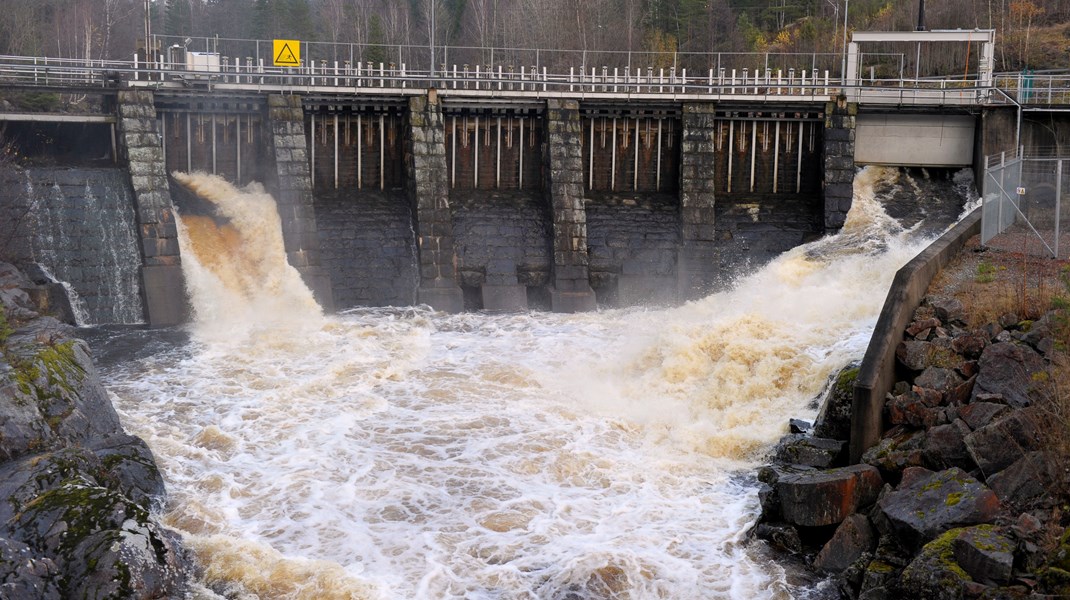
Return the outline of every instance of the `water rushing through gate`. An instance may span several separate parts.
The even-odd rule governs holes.
[[[238,190],[198,175],[184,180],[231,220],[222,230],[210,221],[184,218],[183,259],[198,318],[189,341],[104,370],[128,429],[146,438],[161,463],[170,491],[166,521],[183,532],[205,568],[202,584],[229,597],[294,598],[463,598],[508,599],[789,598],[798,595],[781,569],[745,540],[758,509],[752,470],[792,417],[813,417],[812,400],[834,370],[861,355],[895,270],[920,249],[876,203],[873,190],[898,178],[897,172],[869,168],[858,177],[855,205],[843,233],[790,251],[729,291],[675,309],[610,311],[584,314],[442,315],[423,309],[371,309],[324,317],[281,254],[278,219],[261,189]]]

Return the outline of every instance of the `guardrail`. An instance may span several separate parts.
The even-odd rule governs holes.
[[[845,85],[826,71],[763,68],[709,69],[700,73],[664,68],[627,69],[602,67],[568,68],[567,72],[552,72],[546,67],[492,67],[457,65],[431,72],[410,70],[404,65],[320,61],[316,64],[289,68],[264,66],[262,62],[219,59],[218,64],[192,66],[161,62],[149,65],[132,61],[73,60],[38,57],[0,56],[0,86],[59,89],[116,89],[123,86],[163,88],[200,87],[256,91],[407,94],[432,87],[458,95],[492,92],[497,95],[665,96],[758,98],[771,101],[799,99],[822,101],[843,93],[852,101],[867,104],[902,105],[978,105],[999,103],[1002,96],[972,80],[934,78],[860,80],[857,85]],[[1070,74],[1020,75],[1000,74],[994,81],[1008,96],[1023,104],[1070,105]]]
[[[996,75],[995,85],[1013,98],[1018,103],[1024,105],[1070,105],[1070,74],[1064,73],[1018,73]]]

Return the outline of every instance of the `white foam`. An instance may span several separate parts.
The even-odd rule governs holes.
[[[241,346],[201,335],[190,346],[106,373],[128,428],[147,439],[161,464],[171,493],[167,522],[182,529],[208,569],[204,585],[220,591],[253,593],[262,598],[568,598],[791,598],[782,570],[745,543],[745,533],[758,515],[754,483],[747,475],[791,417],[813,417],[809,403],[832,371],[861,354],[894,271],[921,246],[900,241],[900,230],[869,204],[865,191],[877,175],[864,172],[856,208],[843,233],[791,251],[729,291],[675,309],[611,311],[574,315],[442,315],[419,309],[369,309],[321,319],[296,335],[264,329]],[[193,293],[224,293],[207,286]]]

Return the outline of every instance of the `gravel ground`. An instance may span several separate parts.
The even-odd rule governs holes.
[[[981,246],[979,235],[970,239],[959,254],[936,276],[929,289],[929,294],[956,297],[964,303],[970,316],[970,326],[978,326],[996,320],[1004,314],[1013,313],[1020,319],[1032,319],[1038,317],[1049,305],[1052,297],[1056,295],[1070,296],[1070,285],[1061,276],[1070,263],[1067,259],[1054,260],[1029,229],[1012,228]],[[1070,235],[1063,235],[1060,244],[1060,255],[1066,257],[1070,251]]]

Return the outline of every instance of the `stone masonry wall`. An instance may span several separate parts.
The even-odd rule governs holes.
[[[547,134],[546,155],[548,185],[543,186],[549,193],[553,219],[553,249],[554,255],[553,288],[551,292],[552,307],[555,312],[577,312],[596,308],[595,295],[589,284],[586,219],[583,191],[583,174],[580,113],[577,100],[547,100],[546,122]]]
[[[841,97],[827,104],[825,116],[824,160],[825,183],[824,187],[825,205],[825,232],[833,232],[842,228],[852,203],[855,168],[854,157],[857,104],[847,103],[845,98]]]
[[[431,90],[427,96],[416,96],[409,99],[409,125],[405,141],[406,177],[409,188],[410,203],[416,208],[416,237],[419,256],[420,278],[419,301],[439,310],[458,313],[464,308],[463,295],[457,281],[452,219],[449,202],[449,182],[447,168],[443,114],[435,92]]]
[[[677,281],[678,293],[681,300],[695,299],[708,294],[712,289],[719,272],[719,253],[716,247],[715,208],[715,177],[714,160],[717,129],[715,105],[711,103],[690,103],[683,106],[680,181],[680,244],[677,263]]]
[[[122,157],[127,161],[137,209],[138,232],[142,259],[141,282],[146,319],[151,326],[165,326],[177,324],[185,320],[187,311],[176,226],[163,152],[162,141],[157,131],[156,114],[153,94],[149,91],[122,90],[118,95],[118,138]]]
[[[268,99],[269,123],[277,173],[275,189],[271,190],[276,201],[281,221],[288,262],[300,272],[304,281],[312,290],[318,302],[327,310],[333,310],[334,305],[330,279],[326,271],[321,265],[319,238],[317,233],[304,126],[304,115],[300,96],[270,95]]]
[[[317,228],[320,239],[323,264],[330,274],[335,304],[340,309],[361,306],[407,306],[415,303],[419,281],[411,212],[404,192],[351,189],[318,193],[316,197]]]

